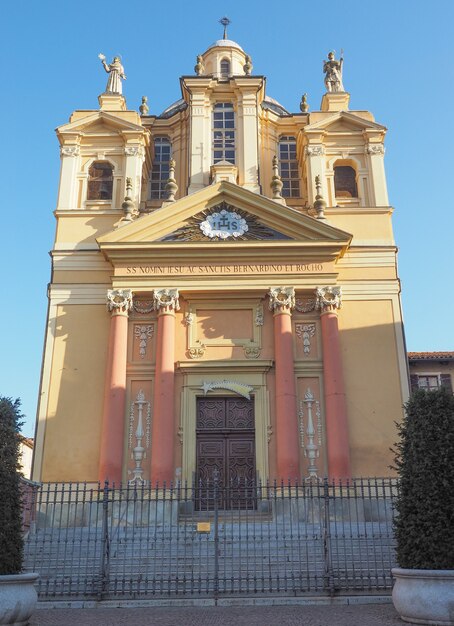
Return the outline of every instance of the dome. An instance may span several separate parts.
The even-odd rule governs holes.
[[[261,106],[265,109],[268,109],[280,116],[286,116],[291,114],[277,101],[273,98],[269,96],[265,96]]]
[[[232,40],[226,39],[220,39],[213,43],[208,49],[208,50],[215,47],[232,47],[238,49],[243,52],[245,51],[242,48],[239,44]]]
[[[178,112],[183,110],[187,108],[187,104],[183,98],[180,99],[173,103],[164,110],[158,117],[164,119],[171,117]]]

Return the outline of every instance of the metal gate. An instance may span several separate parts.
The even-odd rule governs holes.
[[[291,596],[351,592],[382,592],[391,588],[391,568],[394,564],[392,529],[393,500],[397,483],[392,479],[358,479],[347,483],[315,482],[267,484],[240,481],[222,486],[215,480],[210,483],[153,488],[146,486],[91,486],[84,484],[43,484],[37,494],[35,516],[25,545],[26,570],[39,572],[38,594],[42,598],[135,598],[251,596],[286,594]],[[236,502],[238,506],[224,509],[224,502]]]

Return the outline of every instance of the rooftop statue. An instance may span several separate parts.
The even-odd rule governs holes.
[[[336,60],[334,52],[328,52],[328,60],[323,63],[323,71],[325,74],[325,80],[324,80],[327,92],[345,92],[342,80],[342,73],[343,61],[342,50],[340,60]]]
[[[106,58],[104,54],[100,53],[98,56],[103,64],[105,70],[109,75],[105,93],[122,94],[122,79],[126,80],[126,76],[124,73],[124,69],[121,63],[120,57],[116,56],[113,59],[112,63],[109,66],[106,62]]]

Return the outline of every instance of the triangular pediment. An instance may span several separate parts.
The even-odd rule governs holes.
[[[176,242],[193,242],[224,241],[230,238],[239,241],[260,241],[283,240],[292,240],[292,237],[264,224],[257,216],[245,210],[222,201],[218,204],[209,207],[186,220],[185,224],[165,236],[161,241]]]
[[[336,113],[320,121],[310,124],[304,128],[305,132],[319,130],[325,130],[329,132],[364,131],[368,129],[380,132],[386,132],[386,127],[377,123],[354,114],[354,113],[342,111]]]
[[[142,133],[146,132],[143,127],[114,114],[99,110],[92,112],[87,112],[87,116],[81,118],[69,123],[63,125],[57,128],[57,134],[72,134],[76,133],[89,134],[101,134],[114,132],[119,133],[126,131],[130,131]]]
[[[184,248],[201,253],[218,255],[229,249],[229,254],[248,248],[266,249],[288,247],[329,248],[337,257],[346,249],[351,240],[351,235],[314,218],[229,182],[221,181],[146,215],[139,217],[135,221],[103,235],[97,239],[99,245],[109,259],[136,252],[142,255],[159,251],[166,254],[179,253]],[[216,221],[200,228],[210,215],[215,221],[223,217],[227,219],[244,220],[243,224],[238,223],[232,228],[242,230],[240,236],[231,234],[227,237],[212,235],[211,229],[216,230],[219,225]],[[223,210],[230,215],[219,216]]]
[[[228,206],[230,211],[239,213],[254,219],[258,227],[263,228],[264,237],[251,237],[251,240],[282,239],[297,241],[334,240],[349,240],[351,236],[347,233],[272,200],[231,183],[224,181],[213,185],[161,208],[148,215],[144,215],[127,225],[104,235],[98,239],[99,243],[114,242],[131,243],[164,242],[175,245],[186,238],[173,235],[196,221],[200,221],[202,216],[217,212],[225,208],[224,204]],[[214,240],[208,236],[198,241],[209,244]],[[230,243],[227,239],[220,243]],[[247,236],[241,240],[248,240]]]

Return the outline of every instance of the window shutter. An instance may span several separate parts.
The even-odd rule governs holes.
[[[453,391],[452,386],[451,375],[449,374],[441,374],[440,377],[441,387],[443,387],[450,393],[454,392]]]
[[[418,385],[418,375],[412,374],[410,376],[410,392],[412,393],[417,390],[418,390],[419,386]]]

